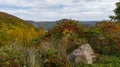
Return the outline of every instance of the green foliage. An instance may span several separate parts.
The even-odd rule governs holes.
[[[116,2],[115,6],[116,4],[116,8],[114,10],[115,16],[110,16],[109,18],[114,21],[120,21],[120,2]]]
[[[57,67],[66,66],[67,65],[67,61],[65,60],[66,58],[61,55],[60,50],[56,49],[48,49],[47,51],[43,51],[41,54],[42,56],[41,60],[43,61],[42,64],[43,67]],[[63,58],[64,58],[64,59],[63,60]]]

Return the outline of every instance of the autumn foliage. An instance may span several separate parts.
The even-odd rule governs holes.
[[[120,55],[120,22],[104,21],[99,22],[94,25],[95,26],[89,27],[87,25],[83,24],[78,21],[69,19],[65,19],[58,21],[58,24],[51,29],[47,30],[43,29],[44,28],[39,29],[35,28],[32,24],[28,23],[23,20],[8,14],[4,13],[0,13],[0,56],[0,67],[25,67],[23,66],[30,67],[71,67],[69,66],[73,63],[70,63],[67,57],[74,49],[78,48],[81,44],[85,43],[89,43],[91,45],[95,52],[96,53],[103,55],[116,55],[116,56]]]

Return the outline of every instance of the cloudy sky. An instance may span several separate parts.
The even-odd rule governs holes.
[[[43,21],[49,21],[58,20],[64,18],[79,20],[83,21],[86,20],[99,20],[108,19],[108,16],[115,14],[111,11],[115,8],[115,5],[114,4],[118,1],[120,0],[3,0],[1,1],[0,2],[0,11],[9,13],[26,20]]]

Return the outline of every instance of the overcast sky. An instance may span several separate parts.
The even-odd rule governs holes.
[[[120,0],[3,0],[1,1],[0,2],[0,11],[9,13],[26,20],[43,21],[51,21],[58,20],[64,18],[79,20],[83,21],[86,20],[105,20],[103,19],[107,20],[109,16],[115,14],[111,11],[115,8],[115,5],[114,4],[118,1]]]

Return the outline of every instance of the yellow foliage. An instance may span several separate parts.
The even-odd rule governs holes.
[[[38,36],[44,36],[46,33],[47,32],[43,29],[42,29],[38,31]]]
[[[22,28],[18,26],[15,27],[17,28],[11,29],[6,28],[8,29],[3,29],[1,30],[7,33],[5,34],[8,34],[4,37],[6,37],[6,40],[13,41],[22,42],[20,41],[25,41],[29,42],[29,40],[31,40],[37,37],[38,35],[38,34],[34,28],[30,28],[29,30],[27,29]],[[5,31],[5,30],[6,30],[7,31]]]
[[[32,28],[31,30],[25,32],[27,33],[23,34],[25,35],[25,39],[28,41],[33,39],[37,37],[37,31],[36,33],[35,29]]]
[[[65,36],[71,33],[70,32],[67,28],[66,30],[63,31],[63,35],[65,35]]]

